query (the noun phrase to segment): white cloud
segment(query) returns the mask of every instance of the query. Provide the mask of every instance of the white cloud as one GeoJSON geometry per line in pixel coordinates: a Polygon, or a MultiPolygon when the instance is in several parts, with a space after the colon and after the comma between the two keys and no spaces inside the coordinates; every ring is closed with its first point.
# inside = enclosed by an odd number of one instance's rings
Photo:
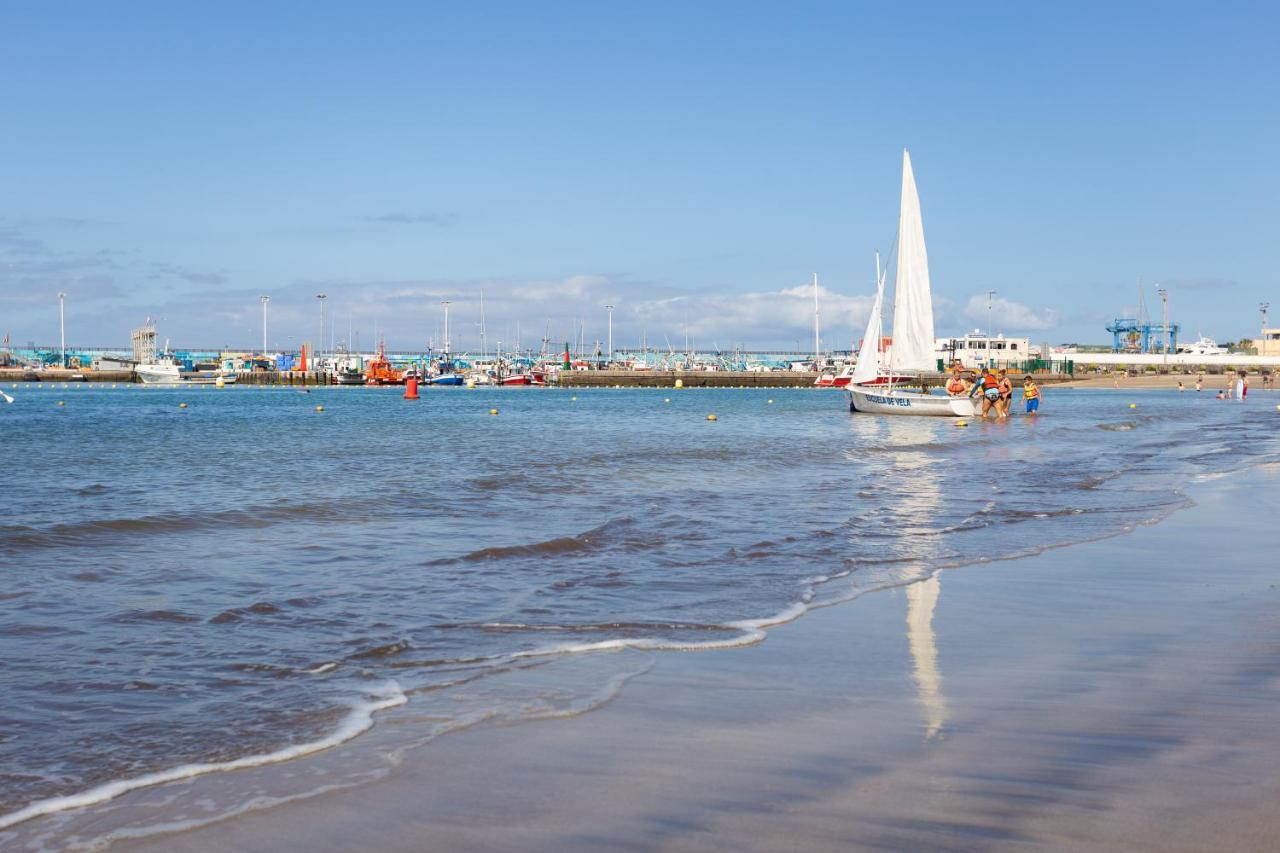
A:
{"type": "Polygon", "coordinates": [[[990,316],[988,312],[988,299],[985,293],[971,296],[962,312],[963,318],[972,321],[985,330],[989,324],[994,332],[1011,334],[1055,328],[1060,324],[1058,312],[1051,308],[1036,309],[998,296],[991,301],[990,316]]]}

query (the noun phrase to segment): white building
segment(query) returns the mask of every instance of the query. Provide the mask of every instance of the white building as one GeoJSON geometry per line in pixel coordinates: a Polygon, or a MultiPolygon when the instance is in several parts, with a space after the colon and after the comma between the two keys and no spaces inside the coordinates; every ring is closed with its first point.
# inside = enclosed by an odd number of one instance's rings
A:
{"type": "Polygon", "coordinates": [[[946,366],[957,360],[966,368],[996,367],[1039,357],[1038,353],[1032,351],[1030,337],[1007,337],[1002,334],[993,338],[976,330],[961,337],[935,339],[935,351],[946,366]]]}

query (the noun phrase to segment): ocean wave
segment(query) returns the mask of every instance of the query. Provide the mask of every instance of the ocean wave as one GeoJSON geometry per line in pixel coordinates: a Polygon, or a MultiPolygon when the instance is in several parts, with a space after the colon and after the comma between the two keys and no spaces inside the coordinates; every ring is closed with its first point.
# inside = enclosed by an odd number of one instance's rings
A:
{"type": "Polygon", "coordinates": [[[292,745],[272,752],[252,755],[222,762],[186,764],[128,779],[115,780],[77,794],[55,797],[37,801],[15,811],[0,816],[0,831],[33,818],[58,812],[102,803],[134,790],[192,778],[210,773],[231,771],[286,761],[340,745],[372,727],[374,714],[403,704],[408,700],[396,682],[389,682],[373,694],[375,698],[353,704],[350,713],[332,733],[315,741],[292,745]]]}

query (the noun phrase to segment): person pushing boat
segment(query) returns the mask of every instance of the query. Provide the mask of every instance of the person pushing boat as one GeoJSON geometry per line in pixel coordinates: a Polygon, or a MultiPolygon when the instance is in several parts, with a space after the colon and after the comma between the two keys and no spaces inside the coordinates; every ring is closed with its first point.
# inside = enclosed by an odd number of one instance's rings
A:
{"type": "Polygon", "coordinates": [[[994,408],[997,413],[997,417],[1001,417],[998,406],[1000,398],[1000,380],[990,368],[984,370],[980,379],[974,383],[970,396],[981,394],[983,402],[982,418],[985,418],[994,408]]]}

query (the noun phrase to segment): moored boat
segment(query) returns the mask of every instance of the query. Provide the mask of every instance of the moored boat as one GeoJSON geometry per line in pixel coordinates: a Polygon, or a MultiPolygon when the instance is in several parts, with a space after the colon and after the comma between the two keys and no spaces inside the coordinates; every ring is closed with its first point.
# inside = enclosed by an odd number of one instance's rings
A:
{"type": "Polygon", "coordinates": [[[906,376],[935,368],[931,290],[920,206],[909,154],[904,150],[895,286],[892,342],[886,359],[882,347],[884,276],[877,257],[877,293],[848,390],[850,412],[892,415],[971,417],[976,413],[972,399],[966,396],[940,396],[898,386],[906,376]]]}

